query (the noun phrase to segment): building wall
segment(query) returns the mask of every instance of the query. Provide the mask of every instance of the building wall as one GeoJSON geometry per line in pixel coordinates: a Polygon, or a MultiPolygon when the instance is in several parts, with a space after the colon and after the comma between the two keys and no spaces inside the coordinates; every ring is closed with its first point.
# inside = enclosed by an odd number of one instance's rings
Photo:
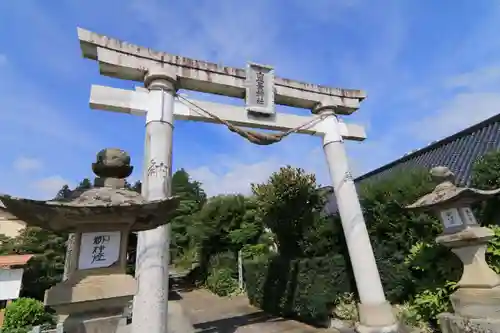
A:
{"type": "Polygon", "coordinates": [[[16,237],[20,232],[22,230],[26,227],[26,224],[22,221],[15,218],[11,216],[6,216],[3,211],[0,210],[0,234],[3,235],[10,237],[16,237]]]}

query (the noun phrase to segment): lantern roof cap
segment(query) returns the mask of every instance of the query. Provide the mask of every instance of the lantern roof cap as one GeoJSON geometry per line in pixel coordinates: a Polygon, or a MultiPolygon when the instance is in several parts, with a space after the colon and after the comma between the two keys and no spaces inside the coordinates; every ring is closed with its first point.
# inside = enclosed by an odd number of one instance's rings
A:
{"type": "Polygon", "coordinates": [[[446,167],[442,166],[431,168],[430,173],[433,180],[438,183],[438,184],[431,193],[425,195],[405,208],[412,209],[419,209],[424,210],[435,209],[440,207],[444,208],[445,207],[449,208],[454,206],[458,208],[466,205],[485,200],[500,193],[500,189],[490,190],[483,190],[466,187],[458,187],[456,186],[453,172],[446,167]]]}
{"type": "Polygon", "coordinates": [[[122,150],[115,148],[102,149],[98,154],[96,162],[92,164],[92,169],[96,175],[93,188],[72,191],[67,197],[45,201],[11,197],[7,195],[0,195],[0,201],[5,206],[5,210],[29,224],[56,231],[74,231],[78,225],[93,223],[119,223],[125,220],[131,224],[131,231],[141,231],[155,228],[160,225],[168,223],[168,219],[178,206],[179,200],[173,197],[152,201],[146,200],[141,194],[125,188],[125,180],[132,172],[133,168],[130,164],[130,156],[122,150]]]}

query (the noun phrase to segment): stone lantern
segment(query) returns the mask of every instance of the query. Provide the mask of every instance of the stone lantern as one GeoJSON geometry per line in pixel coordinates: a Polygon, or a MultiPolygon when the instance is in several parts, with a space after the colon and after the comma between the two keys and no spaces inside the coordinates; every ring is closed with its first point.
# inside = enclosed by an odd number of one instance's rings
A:
{"type": "Polygon", "coordinates": [[[172,198],[155,201],[147,201],[139,194],[124,188],[126,179],[133,171],[128,154],[118,149],[104,149],[97,154],[97,161],[91,165],[96,176],[93,189],[74,191],[67,199],[44,201],[15,198],[6,195],[0,196],[0,200],[4,203],[6,210],[28,224],[57,232],[75,233],[75,249],[69,255],[75,264],[71,267],[66,280],[55,285],[45,292],[45,304],[53,308],[64,320],[64,330],[69,333],[92,332],[115,332],[126,307],[136,293],[136,280],[131,276],[126,274],[126,256],[128,233],[152,229],[169,222],[170,215],[178,207],[178,199],[172,198]]]}
{"type": "Polygon", "coordinates": [[[439,217],[443,225],[443,233],[436,238],[436,242],[450,248],[459,258],[463,264],[463,273],[458,285],[458,290],[450,296],[455,314],[440,314],[440,324],[444,333],[453,332],[477,332],[490,332],[500,332],[500,281],[500,277],[486,264],[485,255],[488,243],[495,235],[491,229],[480,226],[471,209],[471,204],[485,200],[500,193],[500,189],[494,190],[482,190],[457,187],[454,183],[454,174],[446,167],[434,167],[430,172],[432,177],[438,184],[432,192],[419,199],[406,208],[424,211],[430,211],[439,217]]]}

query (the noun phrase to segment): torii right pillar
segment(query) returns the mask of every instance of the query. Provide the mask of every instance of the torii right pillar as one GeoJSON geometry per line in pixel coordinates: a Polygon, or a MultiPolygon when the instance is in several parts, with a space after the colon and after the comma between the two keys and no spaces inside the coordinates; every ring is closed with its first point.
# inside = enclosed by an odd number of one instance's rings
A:
{"type": "Polygon", "coordinates": [[[398,332],[398,326],[390,303],[386,300],[378,269],[355,186],[348,164],[348,160],[342,136],[339,129],[339,121],[335,113],[336,106],[320,105],[312,112],[319,114],[326,113],[330,114],[316,127],[326,134],[323,137],[323,149],[325,154],[339,212],[360,300],[358,307],[360,324],[355,329],[361,333],[381,333],[398,332]]]}

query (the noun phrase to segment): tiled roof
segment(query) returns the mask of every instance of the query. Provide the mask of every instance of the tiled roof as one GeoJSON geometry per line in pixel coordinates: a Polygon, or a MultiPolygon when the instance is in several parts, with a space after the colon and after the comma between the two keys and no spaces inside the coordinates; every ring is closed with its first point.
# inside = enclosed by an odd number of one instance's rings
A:
{"type": "MultiPolygon", "coordinates": [[[[500,113],[488,119],[450,136],[435,142],[421,149],[417,150],[383,166],[369,172],[355,179],[356,188],[363,182],[388,176],[392,173],[419,167],[420,168],[429,169],[438,165],[446,166],[455,173],[456,181],[458,185],[469,185],[472,168],[474,162],[486,153],[500,149],[500,113]]],[[[337,212],[337,206],[333,190],[324,211],[328,216],[337,212]]]]}
{"type": "Polygon", "coordinates": [[[6,255],[0,256],[0,267],[3,268],[9,268],[13,266],[23,266],[35,255],[29,254],[26,255],[6,255]]]}
{"type": "Polygon", "coordinates": [[[419,167],[428,169],[440,165],[446,166],[455,173],[457,183],[460,185],[469,185],[473,163],[487,152],[494,151],[500,149],[500,114],[499,114],[453,135],[433,143],[419,150],[415,151],[379,168],[365,174],[355,179],[355,183],[360,183],[370,179],[377,179],[388,175],[396,171],[406,170],[419,167]]]}

